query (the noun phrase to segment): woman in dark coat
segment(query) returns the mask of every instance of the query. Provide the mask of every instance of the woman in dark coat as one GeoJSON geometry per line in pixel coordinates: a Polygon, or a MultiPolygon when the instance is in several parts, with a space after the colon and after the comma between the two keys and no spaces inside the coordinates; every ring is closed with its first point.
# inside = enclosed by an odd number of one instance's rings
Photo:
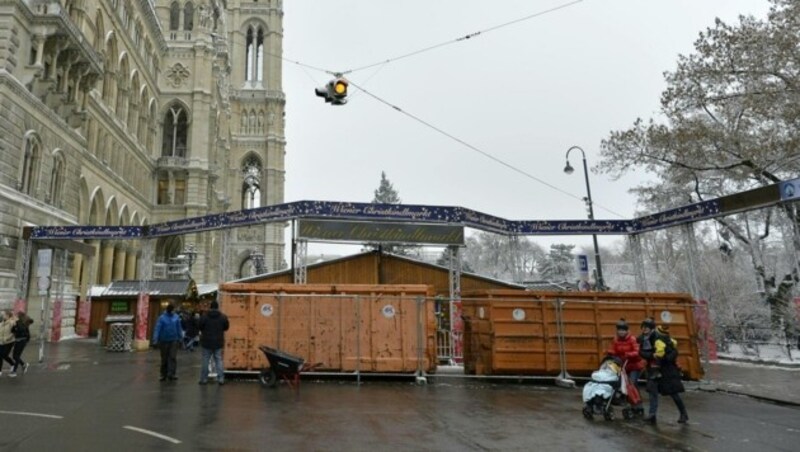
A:
{"type": "Polygon", "coordinates": [[[658,326],[654,332],[651,328],[655,325],[651,318],[642,323],[643,331],[640,354],[647,362],[647,391],[649,395],[649,416],[644,420],[655,425],[659,394],[671,397],[680,413],[678,423],[688,423],[688,414],[679,393],[685,391],[682,381],[682,375],[676,361],[678,355],[677,342],[669,336],[669,325],[658,326]]]}

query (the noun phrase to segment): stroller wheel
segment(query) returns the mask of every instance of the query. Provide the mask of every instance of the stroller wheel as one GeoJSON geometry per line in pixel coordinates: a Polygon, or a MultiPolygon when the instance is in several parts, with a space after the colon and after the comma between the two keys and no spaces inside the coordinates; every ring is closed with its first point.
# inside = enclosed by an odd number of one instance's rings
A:
{"type": "Polygon", "coordinates": [[[615,418],[613,410],[610,407],[608,410],[604,412],[603,416],[606,421],[611,421],[615,418]]]}
{"type": "Polygon", "coordinates": [[[634,415],[633,410],[630,408],[624,408],[622,411],[623,417],[625,420],[629,420],[633,419],[634,415]]]}
{"type": "Polygon", "coordinates": [[[587,405],[585,405],[582,411],[583,415],[586,419],[591,420],[593,419],[593,411],[591,407],[587,405]]]}
{"type": "Polygon", "coordinates": [[[267,370],[262,370],[259,376],[259,380],[262,385],[269,387],[275,387],[277,384],[277,375],[274,370],[271,369],[267,370]]]}

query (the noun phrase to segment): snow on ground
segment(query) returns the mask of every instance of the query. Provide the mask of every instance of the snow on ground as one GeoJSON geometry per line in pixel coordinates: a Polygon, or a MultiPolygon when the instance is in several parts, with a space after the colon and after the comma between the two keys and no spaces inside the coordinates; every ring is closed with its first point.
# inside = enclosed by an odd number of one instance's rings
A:
{"type": "Polygon", "coordinates": [[[745,347],[741,344],[736,344],[730,343],[726,352],[718,351],[718,356],[721,360],[740,361],[745,361],[776,365],[800,365],[800,352],[795,346],[788,349],[785,345],[775,344],[771,344],[749,345],[745,347]]]}

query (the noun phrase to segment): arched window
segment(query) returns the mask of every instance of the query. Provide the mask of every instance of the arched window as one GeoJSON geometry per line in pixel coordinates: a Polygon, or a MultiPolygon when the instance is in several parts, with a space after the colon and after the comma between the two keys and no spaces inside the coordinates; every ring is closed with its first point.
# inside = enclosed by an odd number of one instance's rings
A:
{"type": "Polygon", "coordinates": [[[147,130],[148,124],[148,109],[147,105],[148,95],[147,89],[146,88],[142,90],[139,102],[139,116],[136,133],[137,139],[140,143],[140,144],[144,145],[146,141],[147,130]]]}
{"type": "Polygon", "coordinates": [[[243,179],[242,188],[242,209],[252,209],[261,207],[261,191],[260,182],[262,169],[260,160],[254,156],[249,156],[244,162],[242,168],[243,179]]]}
{"type": "Polygon", "coordinates": [[[184,8],[184,31],[190,31],[193,29],[194,7],[192,2],[187,2],[184,8]]]}
{"type": "Polygon", "coordinates": [[[253,58],[253,39],[254,41],[253,30],[250,26],[247,31],[246,38],[246,55],[245,62],[246,66],[245,71],[245,80],[248,81],[252,80],[253,58]]]}
{"type": "Polygon", "coordinates": [[[49,195],[49,199],[52,204],[57,207],[62,207],[62,196],[66,165],[63,155],[60,151],[56,151],[54,154],[53,166],[51,176],[49,195]]]}
{"type": "Polygon", "coordinates": [[[127,54],[124,54],[120,60],[119,71],[117,78],[118,81],[117,90],[116,106],[115,111],[119,120],[124,123],[126,123],[127,117],[127,103],[129,88],[129,67],[127,54]]]}
{"type": "Polygon", "coordinates": [[[157,120],[156,108],[155,101],[151,98],[150,105],[148,131],[146,131],[147,136],[146,145],[147,150],[150,152],[154,151],[154,144],[156,140],[157,128],[156,124],[157,120]]]}
{"type": "Polygon", "coordinates": [[[138,92],[141,87],[138,72],[134,72],[130,82],[130,97],[127,116],[127,126],[129,131],[134,134],[137,132],[137,128],[139,117],[139,103],[140,99],[138,92]]]}
{"type": "Polygon", "coordinates": [[[255,28],[252,26],[248,28],[246,36],[246,81],[259,81],[263,80],[264,52],[263,46],[264,42],[264,31],[262,27],[255,28]]]}
{"type": "Polygon", "coordinates": [[[170,9],[170,13],[169,30],[174,31],[179,30],[180,12],[180,7],[177,1],[171,4],[170,9]]]}
{"type": "Polygon", "coordinates": [[[102,14],[99,9],[96,14],[95,25],[95,32],[94,47],[98,52],[102,51],[103,40],[105,35],[102,14]]]}
{"type": "Polygon", "coordinates": [[[177,157],[186,157],[187,152],[188,134],[188,117],[186,111],[182,106],[176,104],[169,108],[165,116],[164,124],[162,148],[162,156],[177,157]]]}
{"type": "Polygon", "coordinates": [[[263,81],[264,57],[264,30],[260,27],[258,28],[257,39],[256,61],[255,68],[255,80],[259,81],[263,81]]]}
{"type": "Polygon", "coordinates": [[[113,107],[113,103],[115,91],[114,82],[115,63],[117,58],[115,37],[111,36],[106,42],[105,51],[105,68],[102,91],[102,97],[108,107],[113,107]]]}
{"type": "Polygon", "coordinates": [[[35,191],[38,178],[39,168],[41,157],[41,145],[37,137],[31,135],[26,138],[24,147],[20,178],[18,187],[21,192],[32,196],[35,195],[35,191]]]}

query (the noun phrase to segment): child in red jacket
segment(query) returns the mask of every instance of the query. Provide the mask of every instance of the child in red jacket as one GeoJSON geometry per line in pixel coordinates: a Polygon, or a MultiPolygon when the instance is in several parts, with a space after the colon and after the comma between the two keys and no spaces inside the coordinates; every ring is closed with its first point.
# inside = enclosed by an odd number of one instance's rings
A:
{"type": "MultiPolygon", "coordinates": [[[[629,380],[635,386],[646,363],[639,354],[639,345],[635,336],[630,334],[628,325],[624,319],[621,319],[616,325],[616,335],[607,351],[607,355],[616,357],[626,363],[624,370],[628,376],[629,380]]],[[[643,414],[643,408],[640,399],[637,404],[632,407],[636,414],[643,414]]]]}

